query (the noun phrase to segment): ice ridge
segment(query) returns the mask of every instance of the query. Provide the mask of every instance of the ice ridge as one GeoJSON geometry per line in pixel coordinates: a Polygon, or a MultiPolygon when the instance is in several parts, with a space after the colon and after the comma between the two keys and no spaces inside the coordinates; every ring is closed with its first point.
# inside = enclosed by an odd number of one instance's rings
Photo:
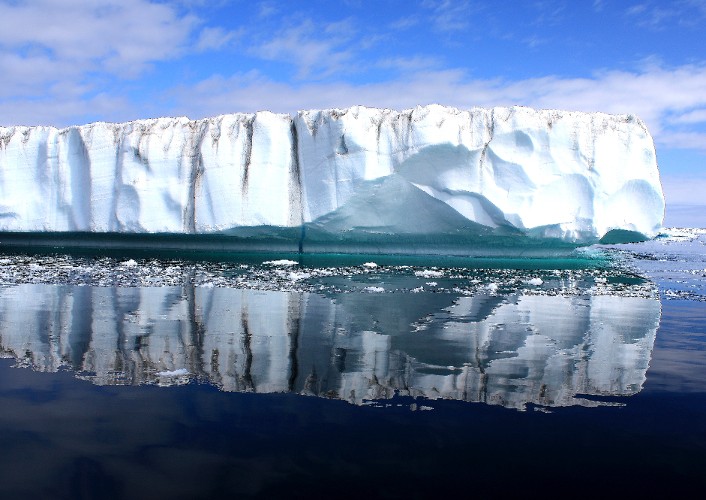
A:
{"type": "Polygon", "coordinates": [[[97,123],[60,129],[44,126],[0,127],[0,230],[8,232],[52,232],[226,234],[248,237],[263,231],[290,233],[313,241],[396,241],[402,245],[417,241],[481,241],[501,237],[589,244],[611,235],[621,239],[654,237],[660,230],[665,210],[653,141],[643,122],[634,116],[509,107],[459,109],[433,105],[402,111],[357,106],[345,109],[299,111],[295,116],[266,112],[229,114],[195,121],[184,117],[141,120],[121,124],[97,123]]]}

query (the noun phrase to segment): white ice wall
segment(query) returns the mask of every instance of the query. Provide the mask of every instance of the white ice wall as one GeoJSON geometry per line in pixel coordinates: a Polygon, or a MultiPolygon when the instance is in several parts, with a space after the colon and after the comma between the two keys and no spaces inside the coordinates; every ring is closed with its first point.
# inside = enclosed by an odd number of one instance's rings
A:
{"type": "MultiPolygon", "coordinates": [[[[98,123],[59,130],[49,127],[0,127],[0,231],[67,231],[204,233],[245,226],[298,226],[346,208],[347,201],[386,177],[413,187],[435,208],[439,201],[452,209],[440,223],[465,220],[491,227],[510,226],[539,237],[555,237],[578,242],[594,241],[613,229],[626,229],[653,237],[662,225],[664,203],[653,142],[642,121],[632,116],[530,109],[522,107],[461,110],[434,105],[403,111],[358,107],[342,110],[301,111],[295,117],[267,112],[227,115],[194,121],[183,118],[164,118],[119,124],[98,123]]],[[[400,214],[387,214],[393,232],[396,218],[409,219],[409,206],[400,214]]],[[[385,197],[386,184],[374,195],[385,197]]]]}

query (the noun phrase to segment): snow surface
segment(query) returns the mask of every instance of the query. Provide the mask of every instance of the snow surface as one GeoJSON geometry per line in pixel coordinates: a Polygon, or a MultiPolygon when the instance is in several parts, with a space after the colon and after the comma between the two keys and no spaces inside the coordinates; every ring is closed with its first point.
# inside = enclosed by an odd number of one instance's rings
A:
{"type": "Polygon", "coordinates": [[[0,230],[27,232],[77,231],[197,234],[226,231],[236,235],[249,235],[243,228],[293,228],[305,225],[309,235],[324,240],[330,235],[364,239],[366,235],[408,235],[413,242],[419,235],[476,235],[509,234],[539,238],[554,238],[571,243],[593,243],[614,229],[654,237],[662,226],[664,203],[653,142],[643,122],[633,116],[531,109],[523,107],[461,110],[434,105],[402,111],[361,107],[300,112],[295,116],[265,112],[226,115],[194,121],[186,118],[160,118],[119,124],[97,123],[60,129],[49,127],[0,127],[0,230]]]}

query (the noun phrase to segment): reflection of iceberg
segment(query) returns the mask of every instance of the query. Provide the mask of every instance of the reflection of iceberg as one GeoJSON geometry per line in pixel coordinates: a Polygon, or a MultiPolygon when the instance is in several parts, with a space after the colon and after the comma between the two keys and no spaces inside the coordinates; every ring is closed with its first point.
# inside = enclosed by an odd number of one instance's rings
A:
{"type": "Polygon", "coordinates": [[[0,349],[39,370],[53,371],[65,365],[89,375],[97,384],[182,383],[188,376],[208,381],[227,391],[290,392],[339,398],[358,404],[368,399],[388,398],[396,394],[475,401],[520,408],[529,403],[551,406],[592,403],[576,395],[624,396],[637,393],[643,385],[660,316],[660,302],[651,299],[609,296],[562,297],[517,295],[502,297],[483,295],[457,298],[446,294],[341,294],[332,299],[320,295],[221,288],[180,287],[128,288],[21,285],[0,290],[0,349]]]}

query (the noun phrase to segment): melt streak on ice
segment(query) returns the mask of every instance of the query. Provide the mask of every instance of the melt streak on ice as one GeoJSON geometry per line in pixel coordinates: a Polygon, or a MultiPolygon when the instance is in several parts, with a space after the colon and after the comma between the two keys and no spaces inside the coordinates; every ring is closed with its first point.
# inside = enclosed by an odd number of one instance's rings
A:
{"type": "Polygon", "coordinates": [[[405,234],[453,234],[459,231],[505,231],[538,238],[555,238],[574,243],[592,243],[616,228],[652,237],[661,229],[664,202],[652,139],[642,121],[632,116],[530,109],[522,107],[462,110],[434,105],[399,112],[365,107],[300,112],[295,116],[265,112],[226,115],[194,121],[186,118],[160,118],[119,124],[97,123],[60,129],[49,127],[0,127],[0,230],[34,232],[76,231],[199,234],[262,226],[285,228],[306,224],[328,233],[405,234]]]}

